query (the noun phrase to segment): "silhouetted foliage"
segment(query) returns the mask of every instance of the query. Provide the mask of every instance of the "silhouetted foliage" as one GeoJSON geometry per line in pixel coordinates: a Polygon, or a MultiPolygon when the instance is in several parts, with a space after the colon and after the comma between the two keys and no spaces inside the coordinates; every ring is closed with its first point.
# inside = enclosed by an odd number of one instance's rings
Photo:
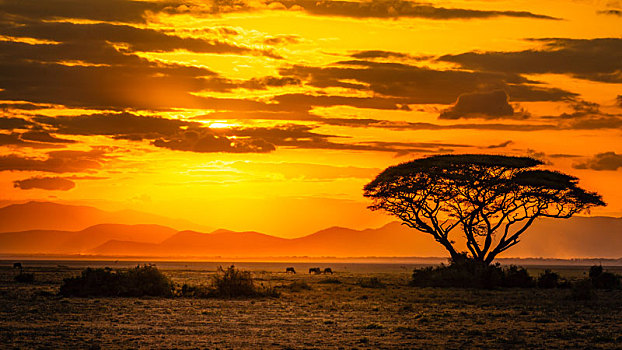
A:
{"type": "Polygon", "coordinates": [[[553,272],[549,269],[545,269],[543,273],[538,276],[537,285],[540,288],[546,288],[544,289],[553,288],[557,288],[561,282],[561,278],[559,274],[555,272],[553,272]]]}
{"type": "Polygon", "coordinates": [[[275,288],[259,286],[261,287],[256,286],[251,274],[249,271],[244,271],[236,269],[233,265],[225,269],[219,266],[218,273],[213,277],[214,287],[210,296],[225,298],[256,297],[263,297],[267,296],[274,297],[278,297],[279,295],[275,288]]]}
{"type": "Polygon", "coordinates": [[[146,265],[123,271],[114,271],[110,268],[88,268],[82,271],[81,276],[64,279],[60,289],[60,294],[64,296],[92,297],[131,297],[150,296],[169,297],[173,295],[173,284],[170,279],[160,272],[155,266],[146,265]]]}
{"type": "Polygon", "coordinates": [[[576,300],[585,300],[583,301],[591,300],[596,298],[596,296],[592,282],[590,279],[582,279],[572,284],[571,297],[576,300]]]}
{"type": "Polygon", "coordinates": [[[32,273],[26,273],[20,272],[19,274],[14,276],[15,281],[21,283],[33,283],[34,281],[34,274],[32,273]]]}
{"type": "Polygon", "coordinates": [[[594,288],[601,289],[615,289],[620,288],[621,284],[620,280],[621,278],[620,276],[609,272],[604,272],[602,266],[591,266],[589,274],[589,278],[594,288]]]}
{"type": "Polygon", "coordinates": [[[325,284],[340,284],[342,283],[339,279],[335,278],[326,278],[319,281],[318,282],[318,283],[325,284]]]}
{"type": "Polygon", "coordinates": [[[533,279],[524,268],[512,265],[506,268],[502,268],[499,263],[490,265],[483,262],[472,259],[466,258],[466,255],[459,255],[457,259],[450,259],[450,264],[446,265],[442,264],[436,267],[430,267],[414,270],[410,284],[414,286],[425,287],[448,287],[467,288],[490,289],[501,287],[522,288],[534,287],[534,283],[533,279]]]}
{"type": "Polygon", "coordinates": [[[402,220],[405,225],[431,235],[449,252],[452,258],[458,259],[460,254],[450,233],[457,227],[461,228],[471,258],[489,264],[501,253],[518,243],[520,237],[538,217],[568,218],[581,211],[605,204],[597,193],[586,191],[577,186],[578,179],[572,176],[553,171],[532,169],[544,163],[533,158],[492,155],[440,155],[415,160],[387,168],[364,187],[364,196],[372,199],[373,203],[369,208],[373,210],[384,210],[402,220]]]}
{"type": "Polygon", "coordinates": [[[286,287],[287,288],[293,292],[299,292],[303,290],[310,290],[312,289],[311,286],[304,281],[296,281],[286,287]]]}
{"type": "Polygon", "coordinates": [[[189,285],[184,283],[182,286],[175,294],[181,297],[192,298],[207,298],[213,295],[213,290],[206,286],[200,285],[189,285]]]}
{"type": "Polygon", "coordinates": [[[384,288],[387,286],[377,277],[372,277],[370,278],[364,278],[360,280],[359,281],[359,285],[364,288],[384,288]]]}

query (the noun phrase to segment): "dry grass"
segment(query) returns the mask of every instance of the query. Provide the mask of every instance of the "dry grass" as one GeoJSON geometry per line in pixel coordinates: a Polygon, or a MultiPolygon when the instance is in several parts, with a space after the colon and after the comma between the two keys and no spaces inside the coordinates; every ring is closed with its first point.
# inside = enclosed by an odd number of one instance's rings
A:
{"type": "MultiPolygon", "coordinates": [[[[572,299],[570,289],[516,289],[482,290],[418,288],[407,286],[411,273],[338,273],[334,276],[342,283],[322,283],[326,277],[297,275],[272,272],[252,273],[256,280],[277,287],[282,293],[280,298],[230,300],[177,298],[63,298],[56,295],[63,278],[78,275],[81,269],[55,268],[32,268],[37,277],[34,284],[18,284],[13,279],[14,271],[0,266],[0,344],[9,348],[141,348],[347,348],[395,349],[403,348],[620,348],[622,344],[622,291],[594,290],[598,297],[590,302],[572,299]],[[375,277],[384,284],[385,288],[364,288],[360,282],[375,277]],[[310,286],[298,288],[291,285],[310,286]]],[[[177,283],[197,284],[208,281],[216,271],[163,270],[165,274],[177,283]]]]}

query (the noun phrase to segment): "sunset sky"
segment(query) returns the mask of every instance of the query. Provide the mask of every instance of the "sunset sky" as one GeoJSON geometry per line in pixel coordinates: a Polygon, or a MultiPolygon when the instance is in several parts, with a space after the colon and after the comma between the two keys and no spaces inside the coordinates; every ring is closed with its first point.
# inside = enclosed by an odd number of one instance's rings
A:
{"type": "Polygon", "coordinates": [[[396,0],[387,1],[235,0],[212,1],[46,0],[0,0],[0,205],[33,200],[89,205],[108,210],[132,209],[188,220],[213,228],[260,231],[285,237],[295,237],[334,225],[356,228],[376,227],[395,219],[366,209],[370,203],[362,196],[362,187],[387,166],[428,155],[450,153],[483,153],[531,156],[546,161],[546,167],[578,176],[582,188],[600,193],[608,206],[592,210],[591,215],[622,216],[622,1],[502,0],[415,2],[396,0]]]}

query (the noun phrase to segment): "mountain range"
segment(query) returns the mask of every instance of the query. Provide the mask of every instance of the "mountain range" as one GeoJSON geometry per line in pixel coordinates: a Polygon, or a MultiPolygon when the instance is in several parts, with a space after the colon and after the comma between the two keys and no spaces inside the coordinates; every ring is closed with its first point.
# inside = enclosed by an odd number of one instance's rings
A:
{"type": "MultiPolygon", "coordinates": [[[[288,239],[252,231],[238,232],[221,229],[206,233],[189,230],[180,231],[164,225],[107,223],[107,220],[124,219],[124,215],[102,211],[96,208],[43,202],[32,202],[0,208],[0,231],[15,227],[28,229],[0,233],[0,254],[9,255],[30,254],[92,255],[96,256],[189,258],[230,257],[364,257],[374,256],[379,257],[441,257],[447,255],[443,248],[428,235],[409,228],[397,222],[392,222],[378,228],[357,230],[340,227],[331,227],[303,237],[288,239]]],[[[565,220],[543,219],[538,221],[524,234],[521,242],[506,253],[506,257],[585,258],[591,257],[616,258],[622,257],[622,218],[602,217],[575,217],[565,220]]],[[[144,214],[142,220],[157,218],[166,222],[166,218],[144,214]]],[[[132,220],[141,220],[140,214],[132,220]]]]}

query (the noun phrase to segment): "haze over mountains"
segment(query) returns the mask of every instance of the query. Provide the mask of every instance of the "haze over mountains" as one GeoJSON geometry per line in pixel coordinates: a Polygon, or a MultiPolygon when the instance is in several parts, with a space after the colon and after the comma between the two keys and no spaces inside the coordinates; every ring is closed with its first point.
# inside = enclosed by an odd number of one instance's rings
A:
{"type": "MultiPolygon", "coordinates": [[[[448,254],[429,236],[394,222],[375,229],[356,230],[334,226],[300,238],[287,239],[256,232],[237,232],[221,229],[208,233],[187,230],[181,231],[162,225],[109,223],[114,219],[133,221],[121,214],[105,212],[92,207],[72,206],[53,203],[32,202],[20,205],[11,205],[0,209],[0,237],[0,254],[32,254],[91,255],[125,257],[205,258],[214,257],[292,257],[296,256],[321,257],[415,257],[442,257],[448,254]],[[6,232],[8,228],[19,228],[13,232],[6,232]]],[[[576,217],[565,220],[542,219],[533,225],[519,244],[506,253],[505,257],[588,258],[620,258],[622,254],[622,218],[600,217],[576,217]]],[[[138,220],[156,219],[161,222],[168,219],[147,214],[133,218],[134,223],[138,220]]]]}

